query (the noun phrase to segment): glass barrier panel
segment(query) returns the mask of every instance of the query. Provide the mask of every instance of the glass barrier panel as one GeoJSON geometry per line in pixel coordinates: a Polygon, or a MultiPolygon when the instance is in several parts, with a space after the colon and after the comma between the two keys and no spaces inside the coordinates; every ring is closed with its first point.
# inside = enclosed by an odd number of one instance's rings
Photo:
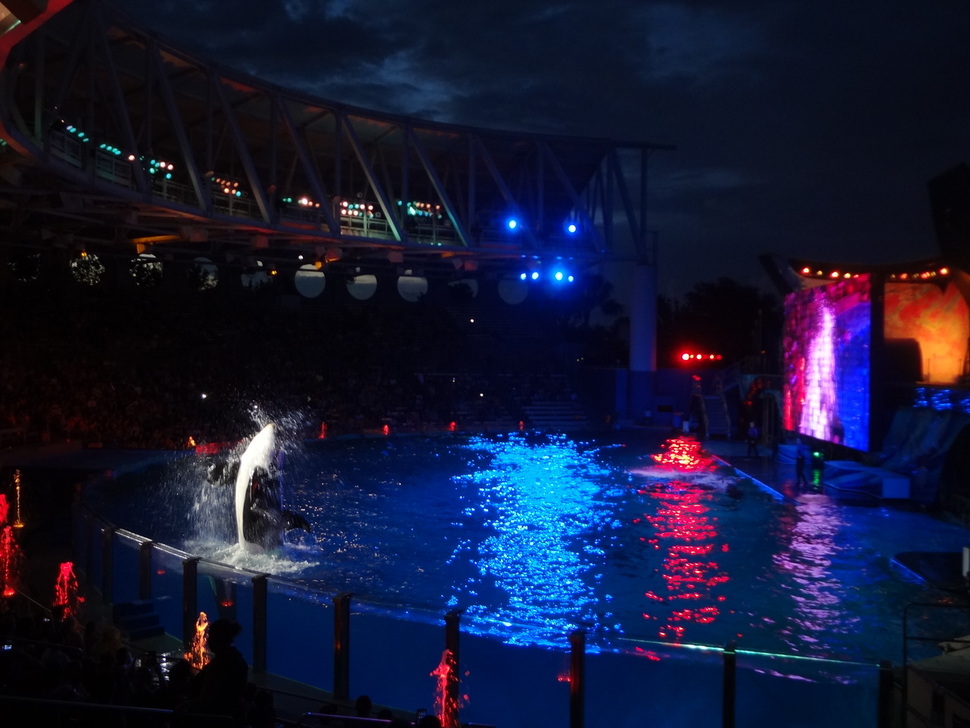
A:
{"type": "Polygon", "coordinates": [[[331,690],[333,686],[333,608],[330,598],[309,589],[270,578],[267,584],[267,671],[283,677],[327,690],[331,690]]]}
{"type": "Polygon", "coordinates": [[[723,690],[723,657],[720,648],[644,642],[626,643],[622,650],[598,650],[595,646],[588,646],[585,661],[585,691],[586,725],[592,728],[637,728],[644,726],[676,724],[693,728],[720,728],[723,690]]]}
{"type": "Polygon", "coordinates": [[[86,509],[82,508],[77,510],[75,541],[75,547],[81,546],[76,553],[76,567],[79,571],[83,571],[89,584],[98,584],[95,574],[100,568],[99,564],[101,556],[98,543],[100,528],[98,517],[86,509]]]}
{"type": "Polygon", "coordinates": [[[878,665],[776,655],[738,650],[736,680],[736,717],[738,726],[783,725],[787,728],[877,728],[879,689],[879,674],[878,665]]]}
{"type": "MultiPolygon", "coordinates": [[[[463,633],[460,638],[460,671],[462,703],[459,716],[462,723],[473,722],[499,726],[569,726],[569,684],[566,678],[569,671],[569,653],[545,647],[505,642],[476,633],[463,633]]],[[[593,728],[596,724],[590,721],[588,711],[586,727],[593,728]]],[[[565,635],[562,642],[565,650],[567,639],[565,635]]]]}
{"type": "MultiPolygon", "coordinates": [[[[364,693],[378,703],[406,708],[421,707],[431,712],[435,695],[436,679],[432,674],[440,664],[445,644],[445,631],[443,615],[410,612],[399,617],[392,610],[351,601],[350,622],[350,698],[364,693]]],[[[401,607],[397,614],[406,610],[401,607]]]]}
{"type": "Polygon", "coordinates": [[[88,525],[93,516],[87,509],[75,503],[72,513],[72,553],[75,563],[75,570],[87,572],[87,567],[89,556],[89,540],[88,525]]]}
{"type": "Polygon", "coordinates": [[[155,544],[152,551],[151,581],[154,606],[166,633],[180,640],[183,638],[182,631],[182,561],[189,557],[185,552],[160,544],[155,544]]]}
{"type": "Polygon", "coordinates": [[[257,573],[212,562],[199,560],[197,574],[197,610],[206,613],[210,624],[219,618],[237,622],[242,629],[235,639],[234,643],[249,665],[253,665],[253,618],[252,579],[257,573]]]}
{"type": "Polygon", "coordinates": [[[129,531],[120,529],[115,532],[112,542],[112,603],[117,604],[139,601],[140,597],[139,589],[140,583],[140,545],[148,540],[129,531]]]}

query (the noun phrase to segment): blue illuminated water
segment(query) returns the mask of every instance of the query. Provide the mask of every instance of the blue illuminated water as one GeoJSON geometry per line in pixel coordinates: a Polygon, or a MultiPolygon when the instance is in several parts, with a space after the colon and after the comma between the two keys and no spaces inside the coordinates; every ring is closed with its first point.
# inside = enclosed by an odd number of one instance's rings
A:
{"type": "Polygon", "coordinates": [[[302,512],[312,524],[312,534],[293,533],[286,553],[273,557],[245,554],[235,547],[229,494],[205,483],[203,465],[193,456],[104,485],[97,498],[125,527],[213,559],[285,576],[331,593],[352,592],[356,599],[436,610],[461,609],[463,629],[493,634],[509,642],[563,644],[563,635],[580,625],[587,629],[593,644],[675,642],[722,646],[732,640],[745,649],[859,660],[900,659],[903,609],[909,602],[941,596],[896,570],[890,557],[902,551],[959,551],[967,541],[966,530],[919,513],[883,507],[844,506],[815,491],[785,501],[729,468],[682,475],[658,467],[650,455],[661,451],[660,442],[624,442],[516,435],[505,437],[366,438],[288,444],[287,507],[302,512]]]}

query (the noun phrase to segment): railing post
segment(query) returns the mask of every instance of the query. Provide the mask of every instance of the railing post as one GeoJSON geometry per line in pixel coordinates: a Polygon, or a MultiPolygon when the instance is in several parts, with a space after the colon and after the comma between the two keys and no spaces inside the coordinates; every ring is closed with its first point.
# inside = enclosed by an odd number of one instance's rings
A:
{"type": "Polygon", "coordinates": [[[570,728],[583,728],[585,719],[585,669],[586,633],[582,630],[574,630],[569,634],[570,648],[570,674],[569,678],[570,700],[570,728]]]}
{"type": "Polygon", "coordinates": [[[90,511],[85,511],[85,534],[85,546],[86,574],[88,578],[93,581],[94,577],[96,545],[96,532],[100,535],[100,530],[97,526],[96,520],[90,511]]]}
{"type": "Polygon", "coordinates": [[[334,697],[339,700],[347,700],[349,696],[350,650],[350,602],[352,594],[346,593],[333,597],[334,615],[334,658],[333,691],[334,697]]]}
{"type": "Polygon", "coordinates": [[[139,599],[144,600],[150,600],[152,597],[152,562],[154,542],[148,541],[141,544],[139,551],[139,599]]]}
{"type": "Polygon", "coordinates": [[[734,728],[736,717],[736,644],[732,641],[724,648],[723,657],[723,668],[722,721],[723,728],[734,728]]]}
{"type": "Polygon", "coordinates": [[[254,672],[261,673],[265,672],[267,667],[267,604],[268,584],[267,575],[261,574],[252,578],[253,588],[253,668],[254,672]]]}
{"type": "Polygon", "coordinates": [[[445,645],[446,677],[442,721],[442,725],[446,728],[457,728],[459,724],[460,689],[460,618],[461,610],[451,610],[445,616],[445,645]]]}
{"type": "Polygon", "coordinates": [[[891,722],[891,714],[894,697],[894,682],[891,662],[884,660],[879,662],[878,704],[877,719],[877,728],[890,728],[891,722]]]}
{"type": "Polygon", "coordinates": [[[192,557],[182,561],[182,604],[183,622],[182,635],[183,645],[187,648],[193,644],[198,613],[197,594],[197,578],[199,557],[192,557]]]}
{"type": "Polygon", "coordinates": [[[102,595],[102,600],[109,609],[112,603],[113,561],[113,541],[116,530],[114,526],[105,526],[101,532],[101,541],[102,595]]]}

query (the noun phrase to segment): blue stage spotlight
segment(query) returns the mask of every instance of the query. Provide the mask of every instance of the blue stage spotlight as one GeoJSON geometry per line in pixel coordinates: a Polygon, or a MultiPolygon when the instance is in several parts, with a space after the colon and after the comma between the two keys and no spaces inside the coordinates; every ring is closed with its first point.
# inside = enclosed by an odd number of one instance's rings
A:
{"type": "Polygon", "coordinates": [[[565,230],[568,234],[573,235],[577,233],[579,229],[576,223],[571,221],[566,223],[565,230]]]}
{"type": "Polygon", "coordinates": [[[507,219],[506,224],[507,228],[511,231],[517,230],[519,226],[519,223],[517,219],[513,217],[507,219]]]}
{"type": "Polygon", "coordinates": [[[539,272],[537,271],[532,271],[531,275],[530,276],[531,280],[535,281],[539,280],[540,276],[539,272]]]}

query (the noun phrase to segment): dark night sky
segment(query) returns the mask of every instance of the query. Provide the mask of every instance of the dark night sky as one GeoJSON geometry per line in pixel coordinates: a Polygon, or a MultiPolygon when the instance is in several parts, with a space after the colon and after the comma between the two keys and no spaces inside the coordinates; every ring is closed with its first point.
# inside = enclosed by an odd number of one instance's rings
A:
{"type": "Polygon", "coordinates": [[[916,260],[938,254],[926,185],[931,177],[970,158],[970,3],[956,0],[921,2],[805,2],[598,0],[547,2],[543,0],[282,0],[129,0],[115,3],[161,36],[227,66],[324,98],[367,108],[477,126],[675,144],[676,149],[651,156],[651,228],[658,232],[660,292],[678,297],[695,283],[725,276],[773,290],[756,257],[765,252],[860,263],[916,260]]]}

